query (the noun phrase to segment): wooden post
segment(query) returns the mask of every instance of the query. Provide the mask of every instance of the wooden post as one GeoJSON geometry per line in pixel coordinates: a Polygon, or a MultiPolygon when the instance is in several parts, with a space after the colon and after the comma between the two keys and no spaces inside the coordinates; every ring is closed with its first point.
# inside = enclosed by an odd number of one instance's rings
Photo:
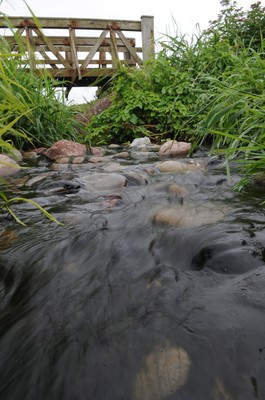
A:
{"type": "Polygon", "coordinates": [[[154,52],[155,54],[154,47],[154,17],[152,16],[142,16],[141,19],[142,42],[143,54],[143,61],[145,61],[149,59],[154,57],[154,52]]]}

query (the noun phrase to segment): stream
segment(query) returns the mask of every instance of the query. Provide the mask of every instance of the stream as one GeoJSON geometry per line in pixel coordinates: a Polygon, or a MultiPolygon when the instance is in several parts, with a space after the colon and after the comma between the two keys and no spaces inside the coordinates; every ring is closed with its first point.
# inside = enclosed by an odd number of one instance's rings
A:
{"type": "Polygon", "coordinates": [[[19,225],[3,210],[1,216],[0,257],[0,400],[238,400],[265,399],[265,227],[264,188],[253,187],[241,193],[233,191],[231,186],[239,180],[237,165],[232,165],[231,182],[227,178],[222,160],[208,156],[206,150],[200,149],[191,158],[177,160],[187,166],[187,172],[169,172],[159,169],[159,163],[172,160],[158,157],[155,152],[133,151],[126,159],[114,150],[103,160],[76,165],[53,165],[42,156],[23,162],[24,168],[1,188],[7,195],[32,199],[56,217],[64,225],[59,225],[49,220],[31,204],[22,202],[10,206],[26,226],[19,225]]]}

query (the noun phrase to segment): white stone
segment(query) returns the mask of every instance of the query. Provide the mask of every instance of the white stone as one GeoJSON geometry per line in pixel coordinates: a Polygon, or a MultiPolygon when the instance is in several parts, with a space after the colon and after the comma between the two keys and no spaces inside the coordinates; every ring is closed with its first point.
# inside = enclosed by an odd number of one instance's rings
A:
{"type": "Polygon", "coordinates": [[[0,176],[7,176],[12,175],[19,171],[21,168],[17,162],[13,159],[4,154],[0,154],[0,176]]]}
{"type": "Polygon", "coordinates": [[[132,148],[141,147],[145,147],[146,145],[150,145],[151,143],[151,141],[149,137],[145,137],[141,138],[138,138],[134,139],[132,143],[131,143],[129,147],[132,148]]]}
{"type": "Polygon", "coordinates": [[[22,161],[23,157],[20,151],[14,148],[9,150],[8,156],[18,162],[21,161],[22,161]]]}

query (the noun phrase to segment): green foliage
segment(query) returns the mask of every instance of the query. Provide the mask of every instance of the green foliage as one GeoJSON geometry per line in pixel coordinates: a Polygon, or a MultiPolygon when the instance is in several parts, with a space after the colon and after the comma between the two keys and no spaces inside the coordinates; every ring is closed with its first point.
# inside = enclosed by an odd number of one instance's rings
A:
{"type": "Polygon", "coordinates": [[[259,1],[251,5],[249,10],[244,11],[242,8],[238,8],[236,1],[230,0],[222,0],[221,3],[222,9],[218,16],[217,20],[211,22],[209,27],[205,33],[216,40],[221,40],[226,39],[233,46],[240,48],[242,44],[246,47],[250,47],[253,49],[257,50],[261,47],[265,33],[265,7],[262,7],[261,2],[259,1]]]}
{"type": "Polygon", "coordinates": [[[237,160],[241,165],[243,176],[236,189],[241,189],[257,174],[264,173],[265,169],[265,84],[264,79],[265,69],[263,35],[265,31],[265,9],[260,7],[260,2],[253,4],[250,11],[244,12],[236,7],[236,3],[228,0],[221,2],[225,7],[215,24],[215,33],[212,28],[206,32],[209,43],[222,43],[227,42],[230,48],[230,60],[225,69],[216,77],[212,76],[208,77],[210,88],[204,92],[209,95],[210,103],[206,113],[196,127],[195,132],[198,144],[210,140],[214,151],[225,154],[228,160],[232,158],[237,160]],[[217,41],[217,31],[219,32],[217,41]]]}
{"type": "MultiPolygon", "coordinates": [[[[245,176],[241,183],[245,184],[250,176],[264,170],[264,95],[264,62],[265,9],[260,2],[254,3],[247,12],[238,7],[236,2],[231,0],[221,0],[222,8],[216,21],[211,22],[209,28],[198,36],[194,35],[188,39],[184,36],[165,36],[160,43],[161,50],[154,59],[148,62],[140,69],[120,67],[111,82],[111,106],[100,114],[93,117],[87,128],[86,141],[90,144],[104,144],[112,142],[126,142],[140,136],[146,135],[160,142],[169,138],[191,141],[196,144],[203,143],[212,143],[212,150],[224,152],[228,159],[239,157],[245,176]]],[[[56,99],[55,90],[48,76],[44,73],[40,80],[33,74],[27,74],[21,70],[22,75],[18,80],[17,66],[22,64],[20,56],[9,56],[10,48],[2,52],[0,70],[0,135],[5,143],[21,143],[24,147],[26,138],[35,144],[49,144],[62,137],[75,137],[75,132],[71,109],[56,99]]]]}
{"type": "Polygon", "coordinates": [[[227,40],[209,44],[208,37],[202,36],[198,37],[194,36],[190,42],[184,37],[173,37],[167,36],[160,44],[161,50],[155,59],[149,62],[141,69],[132,70],[131,68],[121,67],[113,80],[112,89],[113,96],[112,101],[112,106],[101,114],[93,118],[88,127],[88,133],[87,140],[93,144],[108,143],[112,141],[128,141],[140,135],[146,135],[160,141],[175,137],[179,140],[192,140],[194,130],[203,115],[203,107],[207,107],[209,102],[209,77],[217,77],[235,64],[234,53],[227,40]]]}
{"type": "Polygon", "coordinates": [[[196,132],[198,137],[197,141],[204,142],[210,137],[212,140],[212,149],[225,154],[229,159],[237,157],[237,159],[243,166],[244,177],[237,188],[242,188],[253,174],[265,171],[265,84],[263,78],[265,71],[265,63],[263,59],[263,55],[253,51],[252,57],[245,58],[239,55],[233,69],[229,75],[223,77],[222,81],[215,79],[211,80],[212,89],[211,90],[212,95],[211,106],[207,114],[197,126],[196,132]]]}
{"type": "Polygon", "coordinates": [[[111,141],[127,141],[144,134],[160,141],[169,138],[174,138],[178,140],[186,139],[194,142],[194,147],[199,144],[210,143],[213,151],[219,151],[226,155],[228,161],[232,158],[239,157],[244,176],[238,187],[243,187],[252,175],[264,171],[265,91],[264,75],[265,69],[263,37],[265,33],[265,11],[260,2],[254,3],[247,12],[238,7],[236,2],[229,0],[221,0],[222,9],[217,20],[210,23],[210,27],[200,35],[187,40],[184,36],[166,36],[160,43],[161,50],[154,60],[146,64],[143,69],[132,70],[122,67],[113,81],[112,90],[113,95],[111,107],[92,119],[88,129],[87,141],[94,143],[107,143],[111,141]]]}
{"type": "MultiPolygon", "coordinates": [[[[14,146],[18,148],[24,148],[30,145],[48,145],[54,142],[58,138],[72,136],[74,126],[72,113],[69,108],[57,99],[56,92],[53,86],[53,83],[44,70],[40,77],[26,69],[27,64],[27,60],[23,43],[19,43],[20,47],[20,53],[14,53],[2,36],[0,44],[0,148],[5,152],[12,152],[14,146]]],[[[60,224],[54,217],[33,200],[19,197],[8,198],[5,193],[0,192],[0,209],[6,209],[12,215],[16,222],[25,225],[14,212],[11,207],[11,203],[24,202],[29,203],[40,210],[47,218],[56,223],[60,224]]]]}
{"type": "Polygon", "coordinates": [[[192,45],[186,41],[179,50],[176,43],[171,43],[170,48],[168,43],[161,44],[163,49],[155,60],[150,61],[141,69],[132,70],[131,68],[121,67],[113,79],[112,90],[113,95],[111,107],[99,115],[94,117],[88,127],[87,141],[94,143],[107,143],[111,141],[125,142],[141,135],[148,135],[154,140],[162,141],[170,137],[176,137],[183,140],[189,140],[195,122],[193,118],[195,110],[196,101],[204,102],[202,91],[197,86],[195,74],[197,59],[193,52],[192,45]],[[188,52],[190,59],[180,57],[188,52]],[[173,58],[173,46],[175,50],[173,58]]]}

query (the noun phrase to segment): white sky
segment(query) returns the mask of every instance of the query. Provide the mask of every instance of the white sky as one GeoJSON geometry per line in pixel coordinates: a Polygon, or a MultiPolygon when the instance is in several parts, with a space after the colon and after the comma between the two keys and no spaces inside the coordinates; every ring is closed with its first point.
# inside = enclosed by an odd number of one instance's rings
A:
{"type": "MultiPolygon", "coordinates": [[[[37,17],[60,17],[83,18],[116,19],[139,20],[142,15],[149,15],[154,16],[155,32],[155,38],[158,39],[165,33],[174,34],[177,30],[183,34],[185,33],[189,34],[196,33],[196,24],[199,24],[201,30],[206,29],[209,21],[216,19],[221,8],[219,0],[165,0],[161,1],[157,0],[132,0],[130,1],[120,0],[42,0],[28,0],[27,3],[37,17]]],[[[10,16],[28,16],[30,13],[23,0],[4,0],[0,6],[0,10],[10,16]]],[[[85,96],[89,101],[91,98],[91,90],[75,89],[74,99],[79,102],[85,96]],[[89,91],[90,95],[86,95],[89,91]]],[[[250,5],[256,2],[256,0],[238,0],[236,4],[244,9],[249,9],[250,5]]],[[[260,1],[265,7],[265,0],[260,1]]]]}

